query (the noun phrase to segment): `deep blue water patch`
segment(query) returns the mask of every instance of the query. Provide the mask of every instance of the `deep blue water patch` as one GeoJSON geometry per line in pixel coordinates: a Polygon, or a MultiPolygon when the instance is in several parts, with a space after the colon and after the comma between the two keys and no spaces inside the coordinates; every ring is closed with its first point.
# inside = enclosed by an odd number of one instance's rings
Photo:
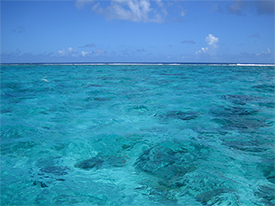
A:
{"type": "Polygon", "coordinates": [[[179,65],[12,65],[1,67],[1,205],[162,205],[275,205],[274,139],[275,119],[274,67],[270,66],[179,65]]]}

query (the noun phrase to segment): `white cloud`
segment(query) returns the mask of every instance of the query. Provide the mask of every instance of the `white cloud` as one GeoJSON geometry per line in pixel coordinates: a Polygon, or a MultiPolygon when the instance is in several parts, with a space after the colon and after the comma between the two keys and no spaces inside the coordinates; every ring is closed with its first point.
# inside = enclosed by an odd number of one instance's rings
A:
{"type": "MultiPolygon", "coordinates": [[[[136,22],[155,22],[159,23],[163,22],[163,20],[159,14],[154,10],[151,7],[149,0],[112,0],[110,6],[104,9],[103,9],[98,2],[93,8],[93,10],[109,19],[118,19],[131,21],[136,22]]],[[[165,10],[161,1],[162,0],[158,0],[156,3],[160,6],[163,7],[163,12],[165,15],[166,10],[165,10]]]]}
{"type": "Polygon", "coordinates": [[[77,50],[75,50],[71,47],[69,47],[69,48],[65,50],[63,47],[63,49],[58,51],[59,56],[73,56],[74,57],[79,56],[77,54],[77,50]]]}
{"type": "MultiPolygon", "coordinates": [[[[64,49],[60,50],[57,52],[58,54],[54,56],[61,57],[80,57],[97,56],[106,54],[106,51],[100,48],[98,48],[88,51],[77,51],[77,50],[72,48],[72,47],[67,48],[69,49],[64,49]]],[[[92,46],[91,48],[95,47],[94,44],[88,44],[88,46],[92,46]]],[[[87,47],[83,47],[81,48],[85,48],[87,47]]]]}
{"type": "Polygon", "coordinates": [[[97,54],[102,54],[106,52],[102,49],[98,48],[96,51],[97,54]]]}
{"type": "Polygon", "coordinates": [[[89,52],[88,52],[82,51],[81,54],[84,58],[88,53],[89,55],[89,52]]]}
{"type": "Polygon", "coordinates": [[[187,10],[184,10],[182,6],[178,6],[178,7],[180,10],[179,14],[182,18],[183,17],[187,14],[187,10]]]}
{"type": "Polygon", "coordinates": [[[219,39],[211,34],[210,34],[205,38],[207,39],[205,39],[209,46],[216,48],[217,46],[218,40],[219,39]]]}
{"type": "Polygon", "coordinates": [[[162,7],[162,11],[164,15],[167,15],[168,13],[165,7],[163,2],[160,0],[156,0],[156,2],[161,9],[162,7]]]}
{"type": "Polygon", "coordinates": [[[69,52],[73,51],[73,49],[74,48],[70,47],[68,49],[69,52]]]}
{"type": "Polygon", "coordinates": [[[75,5],[78,9],[82,9],[86,6],[94,2],[92,1],[94,0],[76,0],[75,5]]]}
{"type": "Polygon", "coordinates": [[[272,53],[268,47],[267,50],[268,51],[263,51],[255,55],[257,56],[264,55],[272,53]]]}
{"type": "Polygon", "coordinates": [[[206,48],[201,48],[201,50],[204,54],[205,53],[208,51],[208,47],[204,47],[206,48]]]}
{"type": "Polygon", "coordinates": [[[66,55],[66,53],[65,49],[61,49],[63,50],[59,50],[58,53],[59,55],[64,56],[66,55]]]}
{"type": "Polygon", "coordinates": [[[104,49],[98,48],[94,51],[81,51],[81,55],[84,57],[87,56],[98,56],[99,55],[107,53],[103,50],[104,49]]]}
{"type": "Polygon", "coordinates": [[[196,54],[205,53],[210,53],[208,52],[212,53],[214,50],[214,49],[218,47],[217,42],[218,44],[219,39],[211,34],[209,34],[205,39],[205,41],[208,43],[208,47],[203,48],[203,46],[198,52],[197,50],[196,54]]]}
{"type": "Polygon", "coordinates": [[[186,14],[184,11],[181,11],[180,14],[180,16],[184,17],[186,14]]]}

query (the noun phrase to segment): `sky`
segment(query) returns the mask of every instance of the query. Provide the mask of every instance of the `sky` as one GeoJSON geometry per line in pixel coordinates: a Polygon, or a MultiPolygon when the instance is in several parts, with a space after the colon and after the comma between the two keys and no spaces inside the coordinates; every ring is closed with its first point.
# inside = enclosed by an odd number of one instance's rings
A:
{"type": "Polygon", "coordinates": [[[201,1],[189,0],[153,0],[111,0],[107,1],[85,0],[63,0],[49,1],[33,0],[29,1],[19,0],[1,0],[1,63],[23,63],[96,62],[172,62],[195,63],[274,63],[274,0],[243,0],[221,1],[205,0],[201,1]]]}

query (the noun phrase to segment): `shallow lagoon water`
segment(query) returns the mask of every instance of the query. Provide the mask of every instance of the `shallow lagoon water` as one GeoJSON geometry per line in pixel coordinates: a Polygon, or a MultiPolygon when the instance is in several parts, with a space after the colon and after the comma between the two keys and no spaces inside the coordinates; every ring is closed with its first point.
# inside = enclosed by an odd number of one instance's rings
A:
{"type": "Polygon", "coordinates": [[[12,65],[1,67],[1,205],[182,205],[274,205],[274,132],[275,98],[274,89],[275,83],[274,66],[180,65],[12,65]]]}

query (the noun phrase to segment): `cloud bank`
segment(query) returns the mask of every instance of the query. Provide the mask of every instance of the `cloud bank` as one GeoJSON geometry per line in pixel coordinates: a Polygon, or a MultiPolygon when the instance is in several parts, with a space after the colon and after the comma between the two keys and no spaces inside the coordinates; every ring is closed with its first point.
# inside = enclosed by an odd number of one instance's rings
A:
{"type": "Polygon", "coordinates": [[[275,6],[274,0],[267,0],[263,1],[258,1],[256,2],[256,6],[258,14],[274,14],[275,6]]]}
{"type": "Polygon", "coordinates": [[[94,0],[76,0],[75,5],[78,9],[82,9],[86,7],[88,5],[94,2],[94,0]]]}
{"type": "Polygon", "coordinates": [[[91,44],[86,44],[83,46],[79,46],[79,48],[88,48],[95,47],[95,44],[93,43],[89,43],[91,44]]]}
{"type": "Polygon", "coordinates": [[[167,14],[164,4],[161,0],[156,0],[151,2],[157,5],[157,7],[152,8],[151,4],[149,0],[111,0],[110,5],[106,7],[102,7],[102,2],[95,2],[92,0],[76,0],[75,5],[78,9],[82,9],[88,5],[94,3],[92,9],[95,12],[103,16],[109,20],[117,19],[135,22],[151,22],[160,23],[164,22],[162,16],[167,14]]]}
{"type": "Polygon", "coordinates": [[[262,15],[270,15],[275,13],[274,0],[257,0],[253,1],[247,0],[235,0],[235,1],[227,6],[227,11],[228,11],[232,14],[242,15],[246,14],[243,12],[247,9],[251,9],[255,11],[256,9],[257,14],[262,15]]]}
{"type": "Polygon", "coordinates": [[[117,19],[130,21],[137,22],[153,22],[160,23],[163,21],[160,15],[158,14],[153,14],[150,2],[147,0],[112,0],[111,5],[104,9],[103,9],[98,2],[93,8],[94,11],[104,16],[108,19],[117,19]]]}
{"type": "Polygon", "coordinates": [[[184,40],[180,42],[183,44],[195,44],[197,43],[193,40],[184,40]]]}
{"type": "Polygon", "coordinates": [[[26,32],[24,27],[22,26],[17,26],[17,28],[12,30],[12,32],[16,33],[20,33],[18,34],[26,32]]]}
{"type": "Polygon", "coordinates": [[[247,5],[245,1],[241,0],[235,0],[233,4],[228,6],[227,9],[230,13],[234,14],[241,15],[243,10],[245,9],[247,5]]]}
{"type": "Polygon", "coordinates": [[[249,38],[260,38],[260,34],[258,33],[254,33],[250,35],[249,38]]]}

